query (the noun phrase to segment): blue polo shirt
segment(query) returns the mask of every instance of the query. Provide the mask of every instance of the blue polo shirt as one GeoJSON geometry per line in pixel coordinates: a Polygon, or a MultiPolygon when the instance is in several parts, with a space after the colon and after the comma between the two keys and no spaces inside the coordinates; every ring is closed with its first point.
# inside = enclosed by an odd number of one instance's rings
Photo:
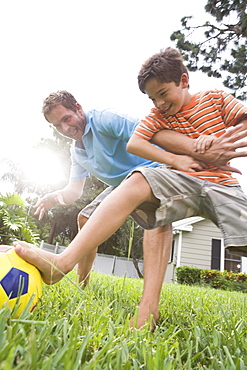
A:
{"type": "Polygon", "coordinates": [[[141,166],[156,166],[160,163],[150,161],[129,153],[126,150],[126,145],[136,126],[140,120],[109,110],[100,111],[95,109],[85,113],[86,120],[86,124],[84,133],[81,141],[74,141],[71,148],[71,154],[72,164],[71,168],[70,181],[77,181],[88,176],[90,173],[105,183],[112,186],[118,186],[131,170],[141,166]]]}

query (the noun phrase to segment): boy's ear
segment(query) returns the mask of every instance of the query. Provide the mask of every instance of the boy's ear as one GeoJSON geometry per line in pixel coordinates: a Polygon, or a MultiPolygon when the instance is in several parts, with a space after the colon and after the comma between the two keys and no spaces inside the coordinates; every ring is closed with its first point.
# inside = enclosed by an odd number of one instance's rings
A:
{"type": "Polygon", "coordinates": [[[183,73],[181,77],[181,80],[182,88],[188,88],[189,86],[189,78],[188,74],[184,73],[183,73]]]}

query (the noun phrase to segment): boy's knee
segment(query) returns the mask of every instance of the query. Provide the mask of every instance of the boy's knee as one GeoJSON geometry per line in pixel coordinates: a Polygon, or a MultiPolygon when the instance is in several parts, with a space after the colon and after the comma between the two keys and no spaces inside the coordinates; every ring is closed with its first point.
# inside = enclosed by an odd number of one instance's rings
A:
{"type": "Polygon", "coordinates": [[[79,230],[85,225],[88,220],[88,218],[83,215],[80,213],[79,213],[77,218],[77,222],[79,230]]]}
{"type": "Polygon", "coordinates": [[[128,184],[132,184],[132,186],[136,186],[138,187],[142,185],[147,185],[149,186],[148,182],[145,177],[141,172],[135,171],[137,172],[133,172],[127,179],[123,181],[123,183],[128,184]]]}
{"type": "Polygon", "coordinates": [[[136,171],[137,172],[133,172],[133,174],[125,180],[124,181],[126,189],[130,189],[131,193],[136,196],[140,199],[142,198],[142,201],[148,201],[152,202],[158,205],[160,201],[156,198],[155,197],[153,193],[149,183],[146,178],[142,172],[136,171]]]}

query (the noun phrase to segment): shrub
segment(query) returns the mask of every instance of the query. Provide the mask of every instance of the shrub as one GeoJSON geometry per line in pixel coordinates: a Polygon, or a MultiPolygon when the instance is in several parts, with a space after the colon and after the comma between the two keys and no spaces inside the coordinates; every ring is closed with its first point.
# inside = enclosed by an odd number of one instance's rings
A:
{"type": "Polygon", "coordinates": [[[247,274],[239,273],[235,273],[226,271],[222,272],[217,270],[207,270],[185,266],[176,268],[177,283],[181,284],[194,285],[205,286],[209,286],[213,288],[231,291],[241,291],[247,294],[247,274]]]}
{"type": "Polygon", "coordinates": [[[18,193],[8,193],[5,195],[0,194],[0,244],[12,244],[13,240],[17,239],[32,243],[39,243],[40,240],[37,228],[32,217],[29,216],[28,211],[28,206],[18,193]]]}
{"type": "Polygon", "coordinates": [[[193,268],[186,266],[182,266],[184,267],[179,267],[176,269],[177,281],[177,282],[181,284],[194,285],[199,285],[201,284],[202,272],[204,271],[198,268],[193,268]]]}

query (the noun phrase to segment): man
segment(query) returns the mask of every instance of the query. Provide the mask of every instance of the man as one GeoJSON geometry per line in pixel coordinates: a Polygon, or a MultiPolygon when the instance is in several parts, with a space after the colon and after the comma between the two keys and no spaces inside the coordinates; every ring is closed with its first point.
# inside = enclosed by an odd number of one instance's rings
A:
{"type": "MultiPolygon", "coordinates": [[[[152,162],[126,152],[126,145],[137,124],[138,120],[106,110],[102,111],[93,110],[85,113],[72,95],[65,91],[59,91],[48,96],[43,105],[43,114],[58,132],[74,140],[71,150],[71,156],[72,162],[70,180],[66,187],[55,192],[47,194],[38,201],[35,207],[40,220],[43,216],[45,211],[53,207],[57,204],[67,205],[82,197],[85,180],[89,173],[95,176],[111,187],[107,189],[79,214],[78,219],[79,228],[82,228],[97,206],[114,188],[118,186],[130,171],[141,166],[158,166],[158,162],[152,162]]],[[[153,315],[154,322],[159,318],[158,306],[162,284],[169,258],[172,239],[172,233],[171,224],[156,229],[144,232],[144,241],[143,245],[144,255],[144,286],[143,295],[139,307],[138,319],[135,325],[139,329],[153,315]]],[[[171,153],[168,155],[173,156],[174,163],[173,167],[193,172],[205,168],[205,163],[200,161],[210,162],[216,151],[219,158],[219,165],[224,165],[228,159],[238,155],[233,151],[225,154],[225,147],[232,149],[233,138],[229,143],[227,135],[222,140],[211,147],[204,157],[197,153],[198,161],[186,155],[175,155],[171,153]]],[[[92,266],[97,250],[96,248],[78,262],[79,281],[87,284],[92,266]]],[[[182,142],[188,148],[192,148],[189,153],[193,153],[192,140],[174,131],[172,140],[178,140],[180,147],[182,142]]],[[[130,326],[134,326],[132,318],[130,326]]]]}

